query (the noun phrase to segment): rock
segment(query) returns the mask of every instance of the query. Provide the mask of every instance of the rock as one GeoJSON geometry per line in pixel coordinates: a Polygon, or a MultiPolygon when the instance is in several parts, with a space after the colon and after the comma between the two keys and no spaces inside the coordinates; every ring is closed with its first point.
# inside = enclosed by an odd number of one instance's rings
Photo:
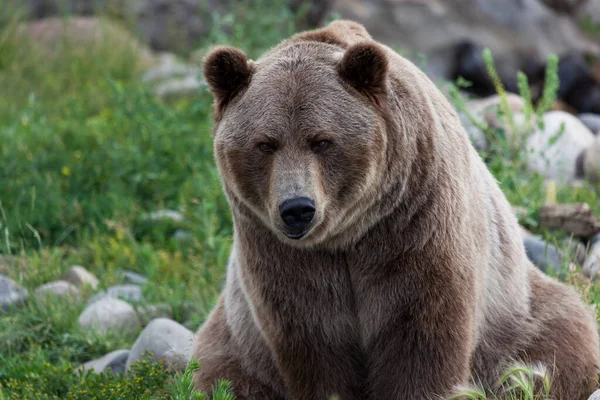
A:
{"type": "Polygon", "coordinates": [[[173,315],[171,305],[162,303],[164,304],[149,305],[145,305],[139,306],[135,308],[141,321],[143,325],[147,325],[151,321],[157,318],[166,318],[170,319],[173,315]]]}
{"type": "Polygon", "coordinates": [[[571,181],[577,178],[577,160],[581,153],[592,145],[594,136],[577,118],[570,114],[559,111],[552,111],[543,115],[542,120],[544,125],[543,129],[538,128],[526,138],[527,154],[527,164],[531,170],[550,179],[561,181],[571,181]],[[564,124],[564,130],[561,129],[564,124]]]}
{"type": "Polygon", "coordinates": [[[191,353],[194,334],[188,329],[174,321],[164,318],[159,318],[151,321],[145,329],[141,332],[132,348],[126,363],[126,369],[129,370],[130,366],[136,361],[142,358],[145,352],[150,351],[153,355],[154,360],[162,360],[168,368],[176,370],[184,370],[191,353]]]}
{"type": "Polygon", "coordinates": [[[600,400],[600,389],[598,390],[597,390],[590,396],[588,400],[600,400]]]}
{"type": "Polygon", "coordinates": [[[596,136],[600,134],[600,114],[587,113],[583,113],[578,116],[580,120],[590,131],[596,135],[596,136]]]}
{"type": "Polygon", "coordinates": [[[125,284],[113,286],[104,291],[100,292],[95,295],[88,301],[88,306],[102,299],[110,297],[122,299],[134,303],[138,303],[144,300],[141,287],[139,285],[131,284],[125,284]]]}
{"type": "Polygon", "coordinates": [[[555,246],[537,238],[529,236],[525,236],[523,240],[527,256],[532,262],[535,265],[544,272],[559,272],[562,268],[561,260],[563,256],[560,250],[555,246]]]}
{"type": "Polygon", "coordinates": [[[595,139],[592,145],[586,150],[582,157],[583,168],[584,170],[584,175],[591,183],[596,184],[600,184],[600,134],[595,139]]]}
{"type": "Polygon", "coordinates": [[[69,282],[62,280],[51,282],[42,285],[35,289],[35,293],[38,298],[44,298],[50,295],[61,297],[69,297],[78,301],[81,300],[80,292],[79,292],[78,288],[69,282]]]}
{"type": "Polygon", "coordinates": [[[558,73],[560,84],[557,98],[564,100],[567,104],[571,106],[579,113],[600,113],[600,82],[597,81],[581,53],[573,53],[560,58],[558,73]]]}
{"type": "Polygon", "coordinates": [[[99,44],[105,44],[116,52],[128,53],[134,55],[134,59],[144,68],[154,64],[155,60],[151,51],[137,40],[131,33],[114,21],[97,17],[80,17],[60,17],[45,18],[41,20],[22,23],[17,27],[17,34],[21,34],[48,49],[48,55],[57,55],[56,48],[66,39],[69,45],[69,51],[75,51],[99,44]]]}
{"type": "Polygon", "coordinates": [[[13,280],[6,276],[0,274],[0,312],[5,311],[12,307],[20,306],[28,299],[28,295],[27,291],[15,283],[13,280]]]}
{"type": "Polygon", "coordinates": [[[64,276],[64,280],[73,284],[74,285],[79,287],[84,286],[89,286],[93,289],[96,289],[98,287],[99,283],[98,279],[91,273],[81,266],[76,265],[70,268],[64,276]]]}
{"type": "Polygon", "coordinates": [[[182,229],[177,229],[174,233],[172,237],[176,240],[181,243],[185,243],[191,241],[194,235],[190,232],[182,229]]]}
{"type": "Polygon", "coordinates": [[[600,268],[600,243],[595,243],[591,248],[585,261],[582,268],[582,272],[584,275],[593,279],[597,279],[600,268]]]}
{"type": "Polygon", "coordinates": [[[100,358],[89,361],[82,365],[83,370],[90,370],[97,373],[107,372],[110,368],[113,374],[124,373],[127,359],[130,351],[126,349],[122,349],[111,352],[100,358]]]}
{"type": "Polygon", "coordinates": [[[101,333],[105,333],[110,330],[119,331],[134,331],[140,328],[140,322],[134,308],[125,301],[111,297],[104,297],[88,306],[79,317],[79,325],[83,328],[96,330],[101,333]]]}
{"type": "Polygon", "coordinates": [[[124,271],[123,274],[123,282],[126,284],[133,284],[137,285],[142,286],[148,283],[149,279],[144,276],[135,272],[131,271],[124,271]]]}
{"type": "MultiPolygon", "coordinates": [[[[600,46],[580,32],[577,22],[572,19],[557,14],[537,0],[415,0],[407,1],[373,0],[366,2],[354,0],[335,0],[332,11],[340,13],[342,17],[355,20],[363,24],[376,40],[410,51],[417,51],[423,54],[426,60],[441,52],[452,49],[452,54],[458,54],[458,46],[468,40],[475,46],[490,47],[495,59],[503,63],[502,69],[508,71],[525,70],[536,70],[535,65],[544,61],[549,54],[564,54],[568,52],[589,52],[597,54],[600,50],[600,46]]],[[[452,70],[455,65],[437,69],[444,71],[452,70]]],[[[445,58],[454,62],[453,57],[445,58]]]]}
{"type": "Polygon", "coordinates": [[[171,53],[162,53],[158,58],[157,63],[152,68],[145,72],[141,80],[146,83],[154,83],[163,81],[174,78],[179,78],[187,76],[197,76],[201,73],[198,67],[191,66],[179,61],[175,55],[171,53]]]}

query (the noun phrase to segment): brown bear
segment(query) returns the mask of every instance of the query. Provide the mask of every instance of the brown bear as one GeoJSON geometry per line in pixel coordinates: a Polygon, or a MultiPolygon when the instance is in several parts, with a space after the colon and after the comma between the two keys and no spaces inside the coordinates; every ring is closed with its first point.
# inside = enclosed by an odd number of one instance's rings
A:
{"type": "Polygon", "coordinates": [[[321,400],[337,394],[340,399],[436,399],[450,396],[458,386],[475,381],[494,389],[501,371],[515,361],[546,366],[552,375],[552,396],[562,400],[583,399],[596,384],[600,353],[595,321],[574,290],[542,274],[526,259],[519,226],[503,193],[470,143],[455,111],[437,88],[417,67],[385,46],[374,41],[360,24],[338,20],[325,28],[299,34],[276,46],[257,61],[249,61],[240,49],[217,46],[204,60],[203,72],[215,98],[214,151],[234,222],[234,246],[228,266],[226,286],[218,303],[197,334],[193,356],[202,366],[195,376],[195,387],[208,392],[219,378],[230,380],[237,399],[266,399],[321,400]]]}

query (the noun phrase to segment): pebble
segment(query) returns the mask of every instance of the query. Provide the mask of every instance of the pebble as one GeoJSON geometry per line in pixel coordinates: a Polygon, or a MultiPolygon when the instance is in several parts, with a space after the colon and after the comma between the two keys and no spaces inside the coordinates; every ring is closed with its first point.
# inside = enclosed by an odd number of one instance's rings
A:
{"type": "Polygon", "coordinates": [[[110,330],[121,331],[133,331],[139,329],[141,325],[137,314],[134,308],[129,304],[122,300],[108,296],[101,299],[88,306],[79,317],[79,324],[82,328],[93,329],[101,333],[105,333],[110,330]]]}
{"type": "Polygon", "coordinates": [[[99,282],[95,275],[89,272],[88,270],[81,266],[76,265],[70,268],[65,275],[63,279],[79,287],[84,286],[89,286],[93,289],[97,289],[99,282]]]}
{"type": "Polygon", "coordinates": [[[126,284],[133,284],[137,285],[142,286],[148,283],[149,279],[144,276],[135,272],[131,271],[124,271],[123,274],[123,282],[126,284]]]}
{"type": "Polygon", "coordinates": [[[88,301],[88,305],[92,304],[104,298],[109,297],[122,299],[126,301],[134,303],[138,303],[144,300],[141,287],[139,285],[131,284],[125,284],[113,286],[104,291],[100,292],[95,295],[88,301]]]}
{"type": "Polygon", "coordinates": [[[134,362],[142,358],[147,351],[152,353],[154,360],[162,360],[167,367],[173,370],[184,370],[191,354],[194,335],[191,331],[178,323],[172,320],[164,318],[158,318],[151,321],[145,329],[141,332],[132,348],[126,363],[126,370],[128,370],[134,362]]]}
{"type": "Polygon", "coordinates": [[[578,115],[579,120],[593,133],[596,135],[600,134],[600,114],[588,113],[584,113],[578,115]]]}

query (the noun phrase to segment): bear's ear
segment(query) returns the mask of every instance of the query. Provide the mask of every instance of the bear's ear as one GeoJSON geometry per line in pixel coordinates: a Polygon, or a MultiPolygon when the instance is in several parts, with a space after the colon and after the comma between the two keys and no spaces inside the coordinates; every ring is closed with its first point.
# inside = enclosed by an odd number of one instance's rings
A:
{"type": "Polygon", "coordinates": [[[218,46],[211,51],[203,60],[203,74],[215,98],[216,111],[220,113],[233,97],[250,84],[253,68],[249,63],[245,55],[241,50],[227,46],[218,46]]]}
{"type": "Polygon", "coordinates": [[[362,42],[351,46],[345,53],[338,67],[338,71],[342,79],[348,83],[361,93],[375,97],[385,93],[388,69],[388,61],[385,52],[376,44],[372,42],[362,42]]]}

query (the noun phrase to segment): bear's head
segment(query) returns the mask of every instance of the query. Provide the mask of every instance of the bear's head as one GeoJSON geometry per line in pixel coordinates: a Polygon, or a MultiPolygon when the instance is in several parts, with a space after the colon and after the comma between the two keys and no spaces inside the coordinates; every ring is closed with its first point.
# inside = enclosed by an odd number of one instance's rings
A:
{"type": "Polygon", "coordinates": [[[214,148],[217,162],[225,189],[235,214],[236,209],[256,216],[285,243],[303,247],[325,242],[353,226],[381,194],[381,178],[386,169],[388,138],[384,108],[388,102],[389,78],[388,57],[384,48],[372,40],[360,25],[354,24],[345,35],[332,35],[331,30],[313,31],[283,43],[255,62],[249,61],[241,50],[230,47],[216,47],[205,57],[202,71],[215,98],[214,148]],[[344,43],[349,34],[354,36],[353,43],[344,43]]]}

